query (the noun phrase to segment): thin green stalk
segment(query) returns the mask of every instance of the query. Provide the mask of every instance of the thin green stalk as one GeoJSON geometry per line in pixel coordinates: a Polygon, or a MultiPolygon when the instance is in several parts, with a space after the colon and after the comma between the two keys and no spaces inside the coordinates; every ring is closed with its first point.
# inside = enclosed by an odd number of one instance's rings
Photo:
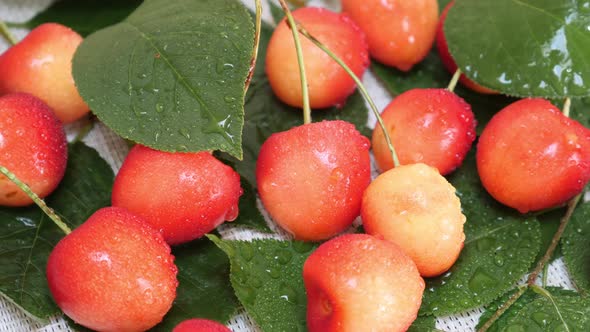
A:
{"type": "Polygon", "coordinates": [[[455,89],[460,77],[462,73],[461,69],[458,68],[455,72],[447,88],[448,91],[454,92],[454,88],[455,89]]]}
{"type": "Polygon", "coordinates": [[[18,43],[17,39],[13,36],[6,24],[2,21],[0,19],[0,34],[12,45],[14,45],[18,43]]]}
{"type": "Polygon", "coordinates": [[[569,332],[570,330],[559,309],[553,298],[553,296],[545,289],[536,285],[530,285],[531,289],[538,294],[550,300],[563,325],[564,327],[564,331],[569,332]]]}
{"type": "Polygon", "coordinates": [[[549,265],[545,265],[543,269],[542,282],[542,287],[546,287],[547,286],[548,278],[548,271],[549,265]]]}
{"type": "Polygon", "coordinates": [[[560,225],[556,233],[555,233],[547,250],[543,257],[538,262],[535,269],[533,271],[529,276],[527,283],[530,285],[534,285],[536,279],[543,269],[546,264],[548,263],[552,256],[567,225],[568,224],[575,209],[582,196],[581,193],[568,202],[568,205],[566,213],[560,221],[560,225]]]}
{"type": "Polygon", "coordinates": [[[47,206],[43,200],[30,189],[30,187],[17,178],[16,175],[3,166],[0,166],[0,173],[6,176],[10,180],[14,183],[30,197],[50,218],[66,235],[72,232],[70,229],[52,209],[47,206]]]}
{"type": "Polygon", "coordinates": [[[562,109],[563,114],[567,117],[569,117],[570,114],[571,100],[569,97],[567,97],[564,102],[563,111],[562,109]]]}
{"type": "Polygon", "coordinates": [[[366,99],[377,119],[379,124],[383,130],[386,141],[392,156],[395,167],[400,166],[400,162],[385,125],[376,106],[373,101],[368,92],[360,80],[353,71],[349,68],[347,64],[343,61],[322,43],[313,36],[299,24],[297,24],[297,28],[302,35],[307,38],[338,63],[348,74],[354,81],[357,85],[362,95],[366,99]]]}
{"type": "Polygon", "coordinates": [[[294,18],[285,0],[279,0],[285,14],[286,14],[288,26],[290,27],[292,32],[296,50],[299,67],[300,76],[301,80],[301,84],[303,103],[303,110],[304,124],[308,124],[311,123],[311,110],[309,100],[309,94],[306,74],[305,69],[302,49],[301,44],[299,37],[299,33],[297,32],[296,25],[294,18]]]}
{"type": "Polygon", "coordinates": [[[247,77],[245,85],[245,91],[247,91],[250,85],[252,78],[254,74],[258,56],[260,40],[261,33],[262,19],[262,9],[261,0],[255,0],[256,16],[254,46],[254,48],[251,60],[250,66],[250,70],[247,77]]]}

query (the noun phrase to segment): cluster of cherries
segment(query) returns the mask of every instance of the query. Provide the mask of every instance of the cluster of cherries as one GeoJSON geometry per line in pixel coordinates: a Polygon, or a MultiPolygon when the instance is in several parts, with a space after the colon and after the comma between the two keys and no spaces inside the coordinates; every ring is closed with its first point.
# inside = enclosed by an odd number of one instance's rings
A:
{"type": "MultiPolygon", "coordinates": [[[[305,124],[270,136],[261,148],[256,165],[257,185],[262,203],[274,221],[299,241],[325,241],[305,262],[303,274],[308,300],[307,323],[310,331],[404,331],[416,319],[425,285],[423,278],[437,276],[448,270],[460,255],[465,238],[463,227],[466,220],[454,187],[443,177],[459,167],[475,140],[476,119],[468,103],[448,89],[414,89],[397,96],[381,113],[386,133],[377,125],[370,141],[344,120],[305,124]],[[366,233],[337,236],[348,229],[360,214],[366,233]],[[370,145],[382,174],[371,182],[370,145]],[[390,152],[385,133],[392,139],[399,162],[390,152]]],[[[112,195],[112,207],[103,208],[58,243],[48,259],[47,278],[52,295],[63,312],[82,325],[99,331],[142,331],[152,327],[162,320],[176,297],[177,271],[170,247],[202,237],[224,221],[236,219],[241,188],[239,174],[208,153],[168,153],[137,145],[131,149],[116,177],[112,195]]],[[[74,121],[89,111],[78,94],[71,75],[71,58],[82,38],[70,29],[56,24],[45,24],[0,56],[0,162],[42,198],[52,193],[63,177],[67,161],[67,144],[62,124],[74,121]]],[[[477,167],[483,185],[496,200],[523,213],[560,206],[579,193],[590,178],[590,131],[543,99],[523,99],[498,112],[485,128],[477,146],[477,167]]],[[[441,58],[451,72],[458,69],[448,51],[442,27],[449,5],[440,18],[437,0],[408,1],[342,0],[343,14],[317,8],[304,8],[294,11],[295,20],[361,76],[369,66],[369,57],[406,72],[425,57],[436,39],[441,58]]],[[[347,72],[312,42],[304,39],[302,45],[311,107],[317,109],[343,104],[357,86],[347,72]]],[[[283,20],[273,33],[266,56],[266,72],[275,95],[288,105],[303,107],[297,54],[288,24],[283,20]]],[[[33,201],[6,177],[0,175],[0,205],[25,207],[33,201]]],[[[177,331],[218,331],[200,319],[177,327],[177,331]]],[[[461,83],[481,93],[496,93],[461,76],[461,83]]]]}

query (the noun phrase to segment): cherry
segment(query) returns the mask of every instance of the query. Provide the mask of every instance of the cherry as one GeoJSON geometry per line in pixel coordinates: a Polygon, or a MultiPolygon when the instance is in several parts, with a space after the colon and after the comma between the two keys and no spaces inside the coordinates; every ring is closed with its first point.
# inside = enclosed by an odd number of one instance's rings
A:
{"type": "Polygon", "coordinates": [[[579,123],[565,116],[547,100],[536,98],[534,99],[523,99],[509,105],[496,114],[484,129],[479,140],[476,157],[478,171],[483,185],[494,198],[504,204],[516,209],[522,213],[550,208],[561,205],[579,193],[590,179],[590,131],[579,123]]]}
{"type": "Polygon", "coordinates": [[[171,332],[231,332],[231,330],[218,322],[210,320],[204,319],[190,319],[182,322],[177,325],[171,332]]]}
{"type": "Polygon", "coordinates": [[[307,304],[307,324],[310,332],[369,331],[405,331],[416,318],[421,302],[425,284],[412,260],[395,244],[364,234],[349,234],[332,239],[324,243],[308,257],[303,268],[303,278],[308,299],[307,304]]]}
{"type": "MultiPolygon", "coordinates": [[[[414,89],[405,92],[396,97],[385,109],[381,115],[389,134],[398,154],[401,164],[423,163],[437,168],[441,174],[448,174],[458,167],[462,162],[470,148],[476,136],[475,132],[476,124],[470,105],[457,95],[445,89],[414,89]]],[[[373,132],[372,141],[373,149],[376,161],[381,170],[385,171],[393,167],[392,158],[384,137],[382,128],[376,125],[373,132]]]]}
{"type": "Polygon", "coordinates": [[[369,141],[357,131],[352,124],[342,121],[323,121],[293,128],[287,131],[271,135],[262,145],[256,167],[256,175],[260,197],[266,209],[274,220],[297,239],[315,241],[329,238],[345,230],[359,214],[362,194],[370,181],[369,141]]]}
{"type": "MultiPolygon", "coordinates": [[[[25,183],[41,198],[48,196],[59,184],[65,173],[67,161],[67,140],[62,125],[50,108],[43,102],[37,98],[28,94],[16,93],[0,97],[0,165],[5,167],[16,175],[19,179],[25,183]]],[[[0,205],[7,206],[25,206],[34,203],[29,197],[11,181],[4,176],[0,174],[0,205]]]]}
{"type": "Polygon", "coordinates": [[[380,62],[407,72],[416,64],[426,57],[431,48],[435,38],[438,16],[438,2],[434,0],[416,0],[412,1],[398,0],[342,0],[342,10],[350,16],[361,28],[367,36],[371,56],[380,62]]]}
{"type": "Polygon", "coordinates": [[[65,314],[81,325],[99,331],[144,331],[158,324],[171,307],[176,294],[177,283],[177,267],[173,264],[174,258],[170,253],[170,248],[164,241],[161,234],[152,228],[141,218],[125,209],[109,207],[97,211],[84,223],[61,240],[52,251],[48,259],[47,268],[47,277],[49,288],[55,301],[65,314]]]}
{"type": "Polygon", "coordinates": [[[211,231],[223,222],[234,220],[238,214],[238,203],[242,190],[240,186],[240,176],[230,167],[224,164],[207,152],[193,153],[174,153],[158,151],[137,144],[129,153],[116,177],[113,188],[112,205],[123,207],[141,216],[155,228],[161,231],[168,244],[179,244],[198,238],[211,231]]]}
{"type": "Polygon", "coordinates": [[[89,112],[89,108],[81,98],[74,83],[71,64],[73,56],[78,46],[83,40],[81,36],[72,30],[62,25],[55,23],[45,23],[34,29],[21,41],[0,55],[0,94],[15,92],[26,92],[36,96],[48,104],[63,123],[70,123],[80,118],[89,112]]]}
{"type": "MultiPolygon", "coordinates": [[[[335,13],[322,8],[306,7],[294,11],[293,15],[298,22],[315,37],[346,62],[357,76],[361,76],[369,65],[368,48],[364,34],[347,15],[335,13]]],[[[343,104],[348,96],[355,90],[356,84],[339,65],[310,41],[306,39],[301,39],[306,76],[312,78],[308,81],[311,108],[323,108],[343,104]]],[[[273,91],[281,101],[291,106],[302,107],[302,94],[298,63],[295,47],[291,32],[285,20],[282,20],[274,31],[268,46],[266,57],[266,72],[273,91]]]]}

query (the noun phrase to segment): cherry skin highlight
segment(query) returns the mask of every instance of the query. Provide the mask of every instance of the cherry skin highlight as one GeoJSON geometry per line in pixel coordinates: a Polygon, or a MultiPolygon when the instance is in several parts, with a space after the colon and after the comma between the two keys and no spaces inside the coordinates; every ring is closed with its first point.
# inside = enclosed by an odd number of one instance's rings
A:
{"type": "Polygon", "coordinates": [[[109,207],[97,211],[87,221],[61,240],[55,247],[48,258],[47,269],[47,277],[49,288],[57,305],[71,318],[79,324],[97,331],[144,331],[158,324],[171,307],[176,294],[177,283],[177,267],[173,264],[174,258],[170,253],[170,248],[165,242],[159,232],[151,228],[143,219],[124,209],[109,207]]]}
{"type": "MultiPolygon", "coordinates": [[[[293,16],[302,26],[346,63],[358,77],[362,77],[369,64],[368,47],[364,34],[347,15],[335,13],[322,8],[306,7],[294,11],[293,16]]],[[[348,96],[355,90],[356,85],[352,79],[337,63],[305,37],[300,36],[306,72],[308,79],[310,102],[311,108],[324,108],[343,104],[348,96]]],[[[298,63],[295,46],[291,31],[284,18],[274,31],[269,43],[266,56],[266,72],[273,91],[280,100],[291,106],[302,107],[302,95],[298,63]]]]}
{"type": "Polygon", "coordinates": [[[232,221],[238,216],[238,202],[242,192],[239,175],[230,167],[224,164],[207,152],[193,153],[173,153],[154,150],[143,146],[137,145],[131,149],[115,179],[112,196],[112,205],[123,207],[143,217],[153,227],[161,231],[166,241],[172,245],[183,243],[198,238],[211,231],[225,221],[232,221]]]}
{"type": "Polygon", "coordinates": [[[339,332],[372,331],[387,332],[406,331],[417,316],[425,286],[424,281],[420,276],[414,263],[396,244],[365,234],[349,234],[332,239],[324,243],[308,257],[303,268],[303,277],[308,300],[307,305],[307,324],[310,332],[339,332]]]}
{"type": "MultiPolygon", "coordinates": [[[[458,67],[449,51],[443,28],[449,9],[454,5],[454,1],[450,1],[444,9],[441,15],[437,29],[436,36],[436,44],[439,55],[445,67],[450,73],[454,74],[458,67]]],[[[468,78],[465,74],[461,74],[459,81],[466,87],[476,92],[484,94],[497,94],[497,92],[488,88],[482,86],[468,78]]]]}
{"type": "Polygon", "coordinates": [[[539,98],[535,99],[523,99],[509,105],[495,115],[482,132],[477,148],[476,158],[478,171],[483,185],[495,199],[508,206],[516,209],[522,213],[550,208],[561,205],[579,193],[590,179],[590,131],[579,123],[563,115],[560,110],[546,100],[539,98]]]}
{"type": "Polygon", "coordinates": [[[271,135],[262,145],[256,165],[256,177],[261,200],[273,220],[299,240],[316,241],[329,238],[347,229],[359,214],[362,194],[370,181],[369,141],[357,131],[352,124],[342,121],[322,121],[293,128],[287,131],[271,135]]]}
{"type": "MultiPolygon", "coordinates": [[[[4,166],[32,189],[39,197],[44,198],[54,191],[64,176],[67,162],[67,141],[62,125],[48,106],[36,97],[21,92],[0,97],[0,165],[4,166]]],[[[34,203],[25,193],[6,177],[0,174],[0,206],[25,206],[34,203]]]]}
{"type": "Polygon", "coordinates": [[[89,108],[82,99],[77,90],[72,74],[72,58],[78,46],[83,40],[79,34],[65,26],[55,23],[45,23],[34,29],[21,41],[0,55],[0,95],[15,92],[24,92],[32,94],[41,99],[51,107],[59,119],[64,123],[70,123],[80,118],[89,112],[89,108]]]}
{"type": "MultiPolygon", "coordinates": [[[[462,163],[476,136],[476,122],[470,105],[457,95],[445,89],[412,89],[397,96],[385,109],[381,115],[396,150],[401,164],[423,163],[437,168],[441,174],[445,175],[453,171],[462,163]]],[[[383,171],[391,169],[394,164],[380,125],[375,125],[372,138],[373,150],[378,167],[383,171]]]]}
{"type": "Polygon", "coordinates": [[[434,0],[415,0],[411,1],[399,0],[342,0],[342,10],[349,15],[357,23],[367,36],[371,56],[383,64],[397,68],[403,71],[408,71],[416,64],[423,60],[430,51],[435,38],[438,16],[438,2],[434,0]]]}
{"type": "Polygon", "coordinates": [[[463,247],[465,236],[463,228],[466,219],[461,210],[461,204],[455,193],[455,189],[436,169],[423,164],[412,164],[394,168],[378,176],[369,186],[363,196],[361,213],[364,228],[367,233],[392,242],[399,246],[415,263],[421,275],[425,277],[431,277],[439,275],[448,270],[457,259],[463,247]]]}
{"type": "Polygon", "coordinates": [[[210,320],[204,319],[190,319],[182,322],[177,325],[171,332],[231,332],[231,330],[224,325],[218,322],[210,320]]]}

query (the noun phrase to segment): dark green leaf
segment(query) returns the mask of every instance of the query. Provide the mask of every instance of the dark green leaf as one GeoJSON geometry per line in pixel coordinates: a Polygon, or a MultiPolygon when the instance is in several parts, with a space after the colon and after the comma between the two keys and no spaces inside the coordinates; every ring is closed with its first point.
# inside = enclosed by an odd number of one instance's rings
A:
{"type": "MultiPolygon", "coordinates": [[[[590,128],[590,98],[577,98],[572,100],[570,112],[570,117],[576,120],[586,127],[586,128],[590,128]]],[[[560,104],[556,103],[556,105],[561,106],[560,104]]]]}
{"type": "Polygon", "coordinates": [[[61,0],[53,4],[48,8],[24,24],[24,26],[32,29],[43,23],[52,22],[59,23],[69,27],[83,36],[86,36],[96,31],[119,22],[125,18],[143,2],[140,0],[61,0]]]}
{"type": "Polygon", "coordinates": [[[251,242],[237,241],[226,241],[210,235],[210,239],[214,242],[229,256],[231,263],[231,282],[238,298],[249,314],[257,323],[263,331],[302,331],[306,329],[306,297],[302,275],[303,264],[309,255],[317,247],[312,243],[270,240],[255,240],[251,242]]]}
{"type": "Polygon", "coordinates": [[[231,225],[248,227],[266,233],[272,233],[260,211],[257,206],[257,199],[255,190],[251,184],[242,177],[241,184],[243,190],[244,190],[243,194],[240,198],[239,207],[239,214],[237,219],[231,223],[231,225]]]}
{"type": "MultiPolygon", "coordinates": [[[[540,260],[544,255],[551,243],[553,237],[557,231],[559,227],[560,221],[566,213],[566,208],[559,208],[559,209],[547,212],[536,217],[539,221],[541,233],[541,249],[538,254],[535,260],[536,262],[540,260]]],[[[560,246],[558,246],[554,252],[551,261],[561,256],[560,246]]]]}
{"type": "Polygon", "coordinates": [[[534,218],[521,216],[513,210],[502,206],[490,197],[481,185],[475,165],[475,157],[473,151],[468,154],[461,168],[450,176],[449,180],[457,190],[457,193],[461,200],[463,211],[467,218],[465,229],[466,238],[465,245],[458,260],[450,270],[442,276],[428,280],[421,309],[421,314],[448,315],[487,304],[505,293],[528,271],[539,251],[541,239],[539,223],[534,218]]]}
{"type": "MultiPolygon", "coordinates": [[[[45,319],[59,312],[49,292],[45,275],[45,268],[49,254],[58,241],[65,235],[38,207],[32,206],[24,208],[12,208],[0,207],[0,258],[0,293],[34,317],[45,319]]],[[[72,229],[82,223],[98,209],[110,204],[111,192],[114,176],[112,169],[95,151],[80,142],[69,146],[69,159],[65,176],[57,190],[46,200],[47,204],[55,210],[72,229]]]]}
{"type": "Polygon", "coordinates": [[[163,0],[147,0],[123,22],[91,34],[78,48],[73,61],[73,74],[79,91],[92,110],[106,125],[125,138],[160,150],[171,151],[189,151],[222,150],[238,158],[242,157],[241,138],[243,123],[244,82],[249,71],[253,48],[254,32],[252,20],[247,10],[238,0],[180,0],[171,2],[163,0]]]}
{"type": "MultiPolygon", "coordinates": [[[[260,46],[260,55],[256,67],[255,73],[246,98],[245,110],[246,114],[243,135],[243,145],[244,155],[243,161],[235,164],[236,170],[252,184],[256,184],[255,173],[255,164],[262,143],[273,133],[287,130],[295,126],[303,124],[302,110],[288,106],[280,102],[274,95],[264,72],[266,48],[272,32],[272,27],[263,23],[260,46]]],[[[370,135],[370,131],[366,126],[368,119],[368,110],[360,93],[356,92],[350,97],[342,108],[335,108],[313,111],[312,116],[314,122],[325,120],[339,119],[353,123],[360,132],[366,136],[370,135]]]]}
{"type": "Polygon", "coordinates": [[[433,316],[420,316],[414,321],[407,331],[408,332],[433,332],[438,331],[435,326],[436,322],[436,318],[433,316]]]}
{"type": "Polygon", "coordinates": [[[565,263],[573,281],[578,289],[585,294],[590,294],[590,203],[580,203],[576,208],[564,232],[561,243],[565,263]]]}
{"type": "MultiPolygon", "coordinates": [[[[376,76],[381,80],[385,87],[392,95],[396,96],[408,90],[416,88],[446,88],[452,76],[444,67],[436,50],[432,50],[428,55],[425,60],[413,67],[411,71],[406,73],[375,62],[372,65],[372,69],[376,76]]],[[[470,104],[477,120],[477,132],[480,133],[493,115],[516,99],[500,95],[485,95],[474,92],[458,84],[454,92],[470,104]]]]}
{"type": "Polygon", "coordinates": [[[239,303],[229,282],[230,264],[227,255],[207,238],[203,238],[185,245],[172,248],[179,271],[178,274],[179,286],[177,290],[177,296],[171,309],[165,317],[163,322],[151,330],[155,331],[170,331],[181,321],[192,318],[203,318],[215,320],[224,323],[236,313],[239,303]]]}
{"type": "Polygon", "coordinates": [[[449,12],[444,27],[449,49],[457,63],[467,76],[487,87],[513,96],[539,96],[556,98],[585,96],[590,95],[590,44],[590,7],[587,1],[523,0],[458,0],[449,12]]]}
{"type": "MultiPolygon", "coordinates": [[[[551,288],[544,289],[540,289],[536,292],[529,288],[488,330],[489,332],[512,331],[577,331],[581,332],[590,330],[590,298],[580,297],[577,293],[557,288],[551,288]]],[[[507,300],[510,296],[505,296],[501,300],[497,301],[488,308],[481,317],[478,328],[486,322],[492,316],[499,306],[507,300]]]]}

